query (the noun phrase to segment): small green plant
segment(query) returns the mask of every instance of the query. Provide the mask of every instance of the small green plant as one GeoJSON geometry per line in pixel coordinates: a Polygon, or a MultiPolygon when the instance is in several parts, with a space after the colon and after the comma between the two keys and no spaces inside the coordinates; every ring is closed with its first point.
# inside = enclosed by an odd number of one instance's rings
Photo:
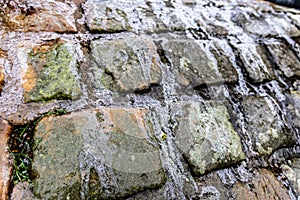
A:
{"type": "Polygon", "coordinates": [[[31,150],[32,146],[32,136],[34,129],[34,123],[31,123],[24,126],[19,126],[15,128],[10,140],[10,148],[9,150],[11,155],[13,159],[13,171],[12,180],[14,185],[19,182],[26,181],[30,182],[30,174],[29,174],[31,166],[32,158],[32,154],[31,150]]]}
{"type": "Polygon", "coordinates": [[[34,121],[25,125],[19,126],[15,126],[14,131],[10,139],[9,146],[10,146],[9,150],[10,154],[13,159],[13,168],[12,181],[14,185],[20,182],[26,181],[31,182],[30,172],[31,168],[32,160],[32,155],[34,148],[34,142],[33,138],[35,126],[43,117],[48,116],[55,115],[55,116],[59,115],[63,115],[69,113],[64,109],[57,109],[44,114],[34,121]]]}

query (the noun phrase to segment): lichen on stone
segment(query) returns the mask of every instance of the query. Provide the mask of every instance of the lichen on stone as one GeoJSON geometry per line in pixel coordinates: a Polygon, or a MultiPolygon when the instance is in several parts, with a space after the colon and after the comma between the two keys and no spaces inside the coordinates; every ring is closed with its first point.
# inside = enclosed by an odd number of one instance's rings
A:
{"type": "Polygon", "coordinates": [[[64,44],[58,44],[45,51],[37,50],[33,50],[29,53],[28,64],[28,68],[23,78],[24,82],[23,87],[25,91],[24,98],[24,102],[30,102],[45,101],[53,99],[78,99],[80,96],[80,86],[76,70],[77,66],[75,57],[74,56],[74,49],[70,45],[64,44]]]}
{"type": "Polygon", "coordinates": [[[202,175],[213,170],[237,163],[245,158],[244,152],[243,152],[240,139],[229,119],[229,115],[225,106],[219,105],[216,103],[212,103],[212,105],[193,102],[193,103],[182,102],[174,107],[173,113],[181,109],[182,114],[177,116],[178,125],[175,130],[175,143],[180,150],[189,162],[195,174],[202,175]]]}

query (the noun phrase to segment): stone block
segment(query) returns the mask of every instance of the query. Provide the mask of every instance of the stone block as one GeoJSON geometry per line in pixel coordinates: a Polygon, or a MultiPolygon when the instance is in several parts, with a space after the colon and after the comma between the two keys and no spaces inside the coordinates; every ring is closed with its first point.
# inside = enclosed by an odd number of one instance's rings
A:
{"type": "Polygon", "coordinates": [[[154,131],[151,123],[147,118],[147,109],[131,108],[103,108],[94,110],[87,110],[63,116],[45,118],[37,125],[34,140],[35,140],[36,148],[33,154],[33,171],[35,175],[33,182],[33,190],[35,195],[39,198],[45,199],[54,198],[88,199],[101,198],[119,198],[127,196],[143,190],[156,188],[164,183],[165,178],[161,163],[158,145],[154,139],[154,131]]]}

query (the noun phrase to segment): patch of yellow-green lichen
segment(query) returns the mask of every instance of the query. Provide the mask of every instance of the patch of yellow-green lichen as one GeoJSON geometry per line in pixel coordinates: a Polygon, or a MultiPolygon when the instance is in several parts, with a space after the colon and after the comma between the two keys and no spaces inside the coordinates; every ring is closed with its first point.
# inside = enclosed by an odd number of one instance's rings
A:
{"type": "Polygon", "coordinates": [[[35,71],[37,76],[36,80],[35,85],[32,90],[25,94],[25,102],[32,102],[45,100],[58,99],[78,99],[80,95],[80,85],[78,79],[74,73],[76,69],[76,62],[72,56],[67,46],[63,44],[47,52],[39,52],[35,54],[32,51],[29,55],[29,65],[31,65],[35,71]]]}

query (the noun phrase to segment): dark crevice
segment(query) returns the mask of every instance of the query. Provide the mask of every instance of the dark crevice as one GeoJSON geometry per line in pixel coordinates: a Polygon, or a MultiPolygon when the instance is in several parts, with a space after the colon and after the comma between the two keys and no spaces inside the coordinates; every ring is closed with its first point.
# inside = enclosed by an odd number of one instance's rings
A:
{"type": "Polygon", "coordinates": [[[172,65],[171,62],[166,55],[164,50],[161,44],[162,41],[154,41],[154,42],[157,47],[157,52],[160,58],[160,59],[162,62],[163,63],[170,66],[172,65]]]}
{"type": "Polygon", "coordinates": [[[193,35],[194,39],[199,40],[208,40],[209,38],[209,34],[204,31],[199,27],[198,29],[188,29],[189,32],[193,35]]]}

